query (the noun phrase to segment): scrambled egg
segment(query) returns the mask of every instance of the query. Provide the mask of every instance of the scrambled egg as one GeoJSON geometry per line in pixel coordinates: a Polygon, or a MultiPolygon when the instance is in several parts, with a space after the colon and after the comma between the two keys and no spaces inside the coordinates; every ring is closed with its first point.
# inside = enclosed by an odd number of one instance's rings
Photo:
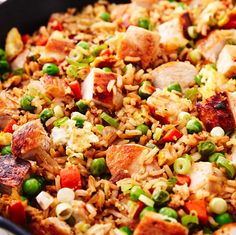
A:
{"type": "Polygon", "coordinates": [[[90,147],[91,143],[95,143],[99,141],[98,137],[91,131],[92,127],[91,123],[87,121],[84,121],[84,125],[83,128],[80,128],[76,127],[76,121],[74,119],[78,113],[73,113],[72,115],[72,119],[71,119],[67,120],[64,124],[59,127],[54,127],[52,130],[51,136],[53,141],[55,145],[66,145],[66,152],[69,156],[75,153],[80,153],[84,151],[90,147]]]}

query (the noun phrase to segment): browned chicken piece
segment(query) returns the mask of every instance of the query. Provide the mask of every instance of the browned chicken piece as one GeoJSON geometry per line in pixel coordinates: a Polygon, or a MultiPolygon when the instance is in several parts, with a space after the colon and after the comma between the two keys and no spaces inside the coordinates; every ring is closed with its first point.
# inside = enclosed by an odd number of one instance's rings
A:
{"type": "Polygon", "coordinates": [[[41,83],[42,82],[44,89],[45,87],[46,94],[54,98],[61,98],[67,95],[72,95],[72,92],[69,86],[66,82],[66,81],[61,79],[58,77],[45,75],[41,78],[40,79],[41,83]]]}
{"type": "Polygon", "coordinates": [[[40,235],[71,235],[72,233],[70,226],[63,221],[62,221],[55,217],[50,217],[48,218],[43,220],[40,227],[40,235]]]}
{"type": "Polygon", "coordinates": [[[187,32],[187,28],[192,25],[191,20],[188,13],[183,13],[185,14],[182,14],[178,17],[166,22],[159,25],[158,29],[160,36],[160,42],[164,47],[166,51],[172,51],[176,50],[181,47],[185,46],[188,42],[187,38],[188,36],[187,32]]]}
{"type": "Polygon", "coordinates": [[[166,88],[171,84],[177,82],[179,83],[182,89],[185,89],[194,84],[194,76],[196,75],[197,71],[195,67],[189,63],[187,62],[179,62],[175,61],[177,62],[170,62],[163,64],[155,69],[154,69],[152,73],[154,86],[162,89],[166,88]]]}
{"type": "Polygon", "coordinates": [[[214,30],[205,38],[198,41],[197,44],[197,48],[205,58],[207,60],[211,62],[216,63],[216,62],[221,51],[225,45],[227,41],[227,40],[231,39],[233,35],[233,31],[231,30],[214,30]]]}
{"type": "Polygon", "coordinates": [[[225,45],[221,52],[220,53],[217,62],[217,70],[221,73],[225,75],[227,77],[231,77],[236,75],[236,46],[234,45],[225,45]]]}
{"type": "Polygon", "coordinates": [[[48,153],[50,149],[51,144],[51,140],[48,136],[44,128],[39,119],[38,120],[34,120],[27,123],[18,128],[13,134],[12,141],[12,152],[14,156],[19,157],[26,160],[32,159],[36,159],[37,162],[44,167],[49,171],[54,173],[58,171],[58,164],[48,153]]]}
{"type": "Polygon", "coordinates": [[[202,102],[197,103],[197,107],[198,115],[199,118],[203,123],[207,131],[211,131],[213,127],[219,126],[223,128],[225,132],[226,132],[236,127],[235,122],[235,118],[232,111],[228,97],[229,93],[223,92],[221,92],[209,98],[202,102]]]}
{"type": "Polygon", "coordinates": [[[228,224],[223,225],[220,229],[219,229],[214,232],[213,235],[235,235],[236,233],[236,223],[230,223],[228,224]]]}
{"type": "Polygon", "coordinates": [[[0,192],[9,194],[11,193],[11,189],[14,188],[20,189],[22,183],[29,173],[30,169],[31,166],[29,162],[19,158],[17,158],[12,155],[5,155],[4,157],[0,157],[0,192]]]}
{"type": "Polygon", "coordinates": [[[189,234],[187,228],[182,225],[175,220],[165,216],[159,214],[154,212],[146,212],[136,228],[133,234],[134,235],[185,235],[189,234]]]}
{"type": "Polygon", "coordinates": [[[143,7],[148,9],[152,7],[152,5],[158,2],[158,0],[132,0],[132,3],[134,3],[138,6],[143,7]]]}
{"type": "Polygon", "coordinates": [[[28,54],[29,56],[30,51],[28,49],[24,49],[12,62],[11,64],[11,68],[14,70],[21,68],[23,68],[26,61],[28,54]]]}
{"type": "MultiPolygon", "coordinates": [[[[143,157],[143,160],[148,153],[149,153],[150,149],[141,145],[133,144],[129,144],[127,145],[113,145],[109,147],[106,153],[106,162],[112,176],[112,181],[118,181],[118,180],[132,176],[132,174],[138,173],[143,166],[142,159],[143,157]]],[[[147,170],[151,170],[156,168],[155,162],[153,162],[148,166],[147,170]]]]}
{"type": "Polygon", "coordinates": [[[92,100],[99,105],[112,109],[118,109],[122,106],[123,98],[122,94],[121,93],[117,88],[115,92],[112,88],[109,91],[108,86],[111,82],[113,82],[113,86],[115,86],[117,79],[117,74],[109,72],[105,72],[100,69],[96,68],[91,70],[91,71],[82,84],[81,89],[83,99],[88,100],[92,100]]]}
{"type": "Polygon", "coordinates": [[[159,51],[159,37],[158,33],[154,32],[138,27],[134,26],[130,26],[126,32],[118,47],[118,57],[122,59],[127,60],[127,57],[132,57],[141,58],[139,59],[141,60],[136,62],[141,62],[143,69],[150,67],[152,63],[153,63],[157,56],[159,51]]]}

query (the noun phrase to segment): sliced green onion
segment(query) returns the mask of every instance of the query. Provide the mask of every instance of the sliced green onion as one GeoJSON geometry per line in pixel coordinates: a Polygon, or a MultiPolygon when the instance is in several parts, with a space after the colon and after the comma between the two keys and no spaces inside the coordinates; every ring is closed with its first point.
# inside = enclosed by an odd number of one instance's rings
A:
{"type": "Polygon", "coordinates": [[[84,58],[81,62],[81,63],[85,63],[88,64],[94,61],[95,59],[96,58],[92,55],[91,55],[84,57],[84,58]]]}
{"type": "Polygon", "coordinates": [[[66,74],[70,77],[74,78],[78,76],[78,71],[76,66],[71,64],[71,65],[68,66],[66,70],[66,74]]]}
{"type": "Polygon", "coordinates": [[[107,44],[103,44],[101,45],[100,45],[94,48],[92,52],[92,53],[94,56],[98,56],[100,52],[108,47],[108,45],[107,44]]]}
{"type": "Polygon", "coordinates": [[[144,203],[144,204],[150,207],[153,207],[155,203],[153,200],[146,196],[142,194],[141,194],[138,199],[140,199],[138,200],[144,203]]]}
{"type": "Polygon", "coordinates": [[[195,81],[197,85],[200,85],[198,86],[202,85],[202,77],[204,77],[200,74],[197,74],[194,78],[195,81]]]}
{"type": "Polygon", "coordinates": [[[7,145],[3,147],[1,151],[2,156],[3,155],[7,155],[12,154],[12,149],[11,145],[7,145]]]}
{"type": "Polygon", "coordinates": [[[143,99],[147,99],[153,92],[151,88],[150,90],[150,86],[152,86],[152,83],[149,81],[146,81],[142,82],[140,87],[138,91],[139,96],[143,99]]]}
{"type": "Polygon", "coordinates": [[[181,174],[185,175],[189,173],[191,168],[191,161],[190,161],[186,158],[184,158],[180,157],[182,158],[177,158],[176,161],[175,161],[173,166],[174,170],[177,174],[181,174]]]}
{"type": "Polygon", "coordinates": [[[149,211],[153,212],[157,212],[156,211],[153,207],[149,206],[147,207],[145,207],[141,212],[139,216],[140,221],[141,220],[145,214],[145,213],[149,211]]]}
{"type": "Polygon", "coordinates": [[[141,188],[140,186],[133,186],[130,191],[130,199],[135,201],[139,199],[140,195],[145,195],[145,193],[141,188]]]}
{"type": "Polygon", "coordinates": [[[175,91],[182,92],[182,89],[179,83],[177,81],[176,83],[170,84],[167,88],[168,91],[170,92],[174,90],[175,91]]]}
{"type": "Polygon", "coordinates": [[[187,123],[190,119],[191,121],[191,115],[187,112],[180,112],[178,116],[178,120],[181,122],[187,123]]]}
{"type": "Polygon", "coordinates": [[[216,126],[218,127],[214,127],[211,131],[211,133],[210,131],[211,136],[216,137],[223,137],[225,134],[224,130],[219,126],[216,126]]]}
{"type": "Polygon", "coordinates": [[[159,212],[159,213],[175,219],[179,218],[178,217],[178,216],[177,212],[173,209],[169,207],[164,207],[160,209],[159,212]]]}
{"type": "Polygon", "coordinates": [[[198,93],[198,88],[194,87],[194,88],[187,89],[185,92],[184,98],[185,97],[187,99],[191,100],[193,103],[196,99],[197,101],[198,93]]]}
{"type": "Polygon", "coordinates": [[[153,192],[152,197],[155,202],[159,205],[162,205],[169,201],[170,197],[169,193],[165,190],[155,189],[153,192]]]}
{"type": "Polygon", "coordinates": [[[96,129],[97,127],[98,131],[102,132],[104,128],[104,126],[99,124],[96,124],[96,129]]]}
{"type": "Polygon", "coordinates": [[[153,149],[158,147],[154,144],[150,142],[149,141],[146,145],[146,147],[153,149]]]}
{"type": "Polygon", "coordinates": [[[146,18],[143,18],[138,21],[138,26],[145,29],[149,29],[150,25],[150,21],[146,18]]]}
{"type": "Polygon", "coordinates": [[[185,154],[181,156],[181,158],[185,158],[189,160],[191,163],[193,161],[192,157],[188,154],[185,154]]]}
{"type": "Polygon", "coordinates": [[[198,49],[194,49],[188,53],[188,58],[192,63],[196,65],[197,63],[201,61],[202,55],[198,49]]]}
{"type": "Polygon", "coordinates": [[[43,123],[44,122],[45,122],[54,115],[54,113],[52,109],[46,108],[40,113],[39,117],[43,123]]]}
{"type": "Polygon", "coordinates": [[[105,72],[112,72],[112,69],[108,67],[104,67],[102,70],[105,72]]]}
{"type": "Polygon", "coordinates": [[[86,50],[88,50],[90,46],[89,47],[89,43],[82,41],[81,41],[75,46],[78,46],[86,50]]]}
{"type": "Polygon", "coordinates": [[[144,124],[141,124],[137,126],[136,129],[137,130],[141,131],[142,133],[142,135],[146,135],[148,131],[149,127],[148,126],[144,124]]]}
{"type": "Polygon", "coordinates": [[[199,221],[197,216],[190,215],[186,215],[181,218],[181,222],[185,227],[192,228],[194,226],[199,224],[199,221]]]}
{"type": "Polygon", "coordinates": [[[191,39],[196,39],[198,36],[198,32],[197,34],[196,27],[194,26],[189,26],[187,29],[187,30],[189,37],[193,38],[191,39]]]}
{"type": "Polygon", "coordinates": [[[221,214],[226,212],[227,210],[227,203],[224,199],[217,197],[215,198],[214,198],[210,201],[209,205],[211,212],[215,213],[216,214],[221,214]]]}
{"type": "Polygon", "coordinates": [[[171,191],[176,184],[177,182],[177,178],[174,176],[172,176],[172,177],[168,179],[167,184],[167,191],[171,191]]]}
{"type": "Polygon", "coordinates": [[[111,18],[109,13],[108,12],[104,12],[100,14],[100,18],[104,21],[110,21],[111,18]]]}
{"type": "Polygon", "coordinates": [[[119,126],[119,122],[115,119],[111,117],[111,116],[104,112],[99,116],[102,118],[102,119],[113,127],[117,128],[119,126]]]}
{"type": "Polygon", "coordinates": [[[157,141],[160,140],[161,137],[163,132],[162,128],[156,128],[153,135],[153,139],[157,141]]]}
{"type": "Polygon", "coordinates": [[[37,108],[31,104],[33,99],[34,99],[34,97],[30,95],[26,95],[22,96],[22,97],[20,101],[20,105],[22,109],[26,111],[32,112],[37,108]]]}
{"type": "Polygon", "coordinates": [[[69,121],[69,118],[68,117],[64,117],[59,119],[55,121],[54,121],[53,125],[55,126],[53,127],[59,127],[64,124],[65,124],[68,119],[69,121]]]}
{"type": "Polygon", "coordinates": [[[76,106],[77,106],[80,113],[85,114],[86,113],[88,109],[88,105],[82,100],[80,100],[76,102],[76,106]]]}
{"type": "Polygon", "coordinates": [[[211,162],[216,162],[217,160],[220,156],[224,157],[224,154],[222,153],[213,153],[210,157],[209,155],[208,161],[211,162]]]}
{"type": "Polygon", "coordinates": [[[83,118],[79,117],[78,116],[75,120],[76,122],[75,126],[79,128],[83,128],[84,126],[84,124],[85,120],[83,118]]]}
{"type": "Polygon", "coordinates": [[[15,75],[23,75],[24,71],[24,69],[23,68],[19,68],[13,71],[14,76],[15,75]]]}
{"type": "Polygon", "coordinates": [[[69,53],[69,58],[74,61],[79,63],[83,58],[83,54],[77,49],[78,50],[74,49],[69,53]]]}
{"type": "Polygon", "coordinates": [[[124,235],[132,235],[132,232],[128,227],[124,226],[119,229],[119,230],[124,233],[126,234],[124,235]]]}
{"type": "Polygon", "coordinates": [[[224,157],[220,156],[219,156],[217,160],[216,161],[217,166],[219,167],[223,167],[225,170],[228,177],[228,178],[233,179],[235,175],[236,172],[234,166],[230,163],[231,162],[224,157]]]}

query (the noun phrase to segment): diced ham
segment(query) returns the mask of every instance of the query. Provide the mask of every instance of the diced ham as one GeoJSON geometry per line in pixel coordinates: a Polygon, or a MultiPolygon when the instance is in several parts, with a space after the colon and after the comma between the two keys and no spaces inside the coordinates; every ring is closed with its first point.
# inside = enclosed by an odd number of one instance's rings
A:
{"type": "Polygon", "coordinates": [[[19,189],[20,189],[22,183],[29,173],[30,169],[31,166],[29,162],[19,158],[17,158],[11,155],[7,155],[3,157],[0,157],[0,192],[5,193],[9,193],[10,195],[12,187],[19,189]]]}
{"type": "Polygon", "coordinates": [[[186,40],[187,34],[187,27],[191,25],[191,21],[189,16],[188,13],[183,13],[185,14],[182,14],[178,17],[166,22],[159,25],[158,29],[160,36],[160,43],[164,46],[165,50],[169,51],[173,51],[176,50],[181,47],[185,46],[188,42],[187,38],[186,40]]]}
{"type": "Polygon", "coordinates": [[[153,7],[151,6],[159,1],[157,0],[132,0],[132,3],[136,4],[138,6],[149,9],[149,8],[153,7]]]}
{"type": "Polygon", "coordinates": [[[126,32],[118,47],[118,57],[122,59],[126,59],[128,57],[138,57],[140,58],[142,67],[145,69],[151,65],[152,63],[156,58],[159,51],[159,37],[158,33],[154,32],[138,27],[134,26],[130,26],[126,32]]]}
{"type": "MultiPolygon", "coordinates": [[[[146,154],[148,154],[150,150],[149,148],[140,145],[134,144],[129,144],[127,145],[111,145],[106,152],[106,159],[107,165],[111,173],[113,181],[117,181],[123,178],[129,177],[133,174],[138,173],[142,167],[143,166],[142,162],[142,158],[144,158],[146,154]]],[[[151,165],[155,168],[155,164],[154,161],[151,165]]]]}
{"type": "Polygon", "coordinates": [[[39,164],[43,164],[45,168],[51,172],[58,172],[58,165],[57,163],[48,153],[50,149],[51,144],[51,140],[48,136],[44,128],[39,119],[38,120],[34,120],[27,123],[18,128],[13,134],[12,141],[12,152],[14,156],[19,157],[23,159],[36,159],[39,164]]]}
{"type": "Polygon", "coordinates": [[[182,89],[185,89],[194,84],[194,76],[196,75],[197,71],[195,67],[189,63],[187,62],[179,62],[175,61],[177,62],[169,62],[162,65],[156,68],[152,73],[154,86],[158,88],[163,89],[167,87],[171,84],[177,82],[179,83],[182,89]]]}
{"type": "Polygon", "coordinates": [[[205,58],[207,60],[211,62],[216,63],[216,62],[218,58],[219,54],[225,45],[228,39],[229,40],[233,35],[233,31],[231,30],[214,30],[205,38],[198,41],[197,44],[197,48],[205,58]]]}
{"type": "Polygon", "coordinates": [[[192,106],[191,101],[184,98],[182,98],[172,92],[164,91],[157,89],[157,91],[152,94],[147,100],[147,103],[153,116],[157,119],[162,123],[165,124],[169,123],[173,124],[177,124],[178,118],[179,113],[183,111],[187,112],[192,109],[192,106]]]}
{"type": "Polygon", "coordinates": [[[214,232],[213,235],[235,235],[236,233],[236,223],[230,223],[228,224],[223,225],[220,229],[219,229],[214,232]]]}
{"type": "Polygon", "coordinates": [[[236,75],[236,46],[234,45],[225,45],[221,52],[220,53],[217,62],[217,68],[219,72],[223,74],[227,77],[231,77],[236,75]]]}
{"type": "Polygon", "coordinates": [[[179,223],[175,220],[165,216],[159,214],[154,212],[146,212],[136,228],[133,234],[134,235],[187,235],[188,233],[188,229],[179,223]]]}
{"type": "Polygon", "coordinates": [[[117,79],[117,74],[109,72],[105,72],[102,70],[94,67],[84,81],[81,86],[81,90],[83,99],[90,100],[92,100],[99,105],[101,105],[108,108],[115,109],[119,109],[121,106],[123,101],[123,97],[120,91],[117,88],[116,93],[112,91],[114,89],[108,90],[108,84],[113,81],[115,86],[117,79]]]}
{"type": "Polygon", "coordinates": [[[209,98],[202,102],[197,103],[197,107],[198,115],[199,118],[203,123],[207,131],[211,131],[213,127],[219,126],[223,128],[225,132],[226,132],[236,127],[236,124],[235,119],[236,121],[235,104],[236,104],[233,93],[231,93],[221,92],[209,98]]]}

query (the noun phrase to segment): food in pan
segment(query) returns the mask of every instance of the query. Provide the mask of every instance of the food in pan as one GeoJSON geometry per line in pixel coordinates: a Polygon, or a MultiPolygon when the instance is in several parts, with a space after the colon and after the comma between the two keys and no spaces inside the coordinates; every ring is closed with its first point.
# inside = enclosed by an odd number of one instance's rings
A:
{"type": "Polygon", "coordinates": [[[136,235],[235,234],[236,228],[236,165],[236,79],[236,9],[233,1],[156,1],[134,0],[130,3],[118,5],[103,1],[85,7],[81,12],[71,8],[64,13],[53,13],[46,25],[41,27],[31,35],[23,34],[15,27],[7,33],[5,48],[0,51],[0,214],[37,235],[77,235],[81,234],[94,235],[136,235]]]}

